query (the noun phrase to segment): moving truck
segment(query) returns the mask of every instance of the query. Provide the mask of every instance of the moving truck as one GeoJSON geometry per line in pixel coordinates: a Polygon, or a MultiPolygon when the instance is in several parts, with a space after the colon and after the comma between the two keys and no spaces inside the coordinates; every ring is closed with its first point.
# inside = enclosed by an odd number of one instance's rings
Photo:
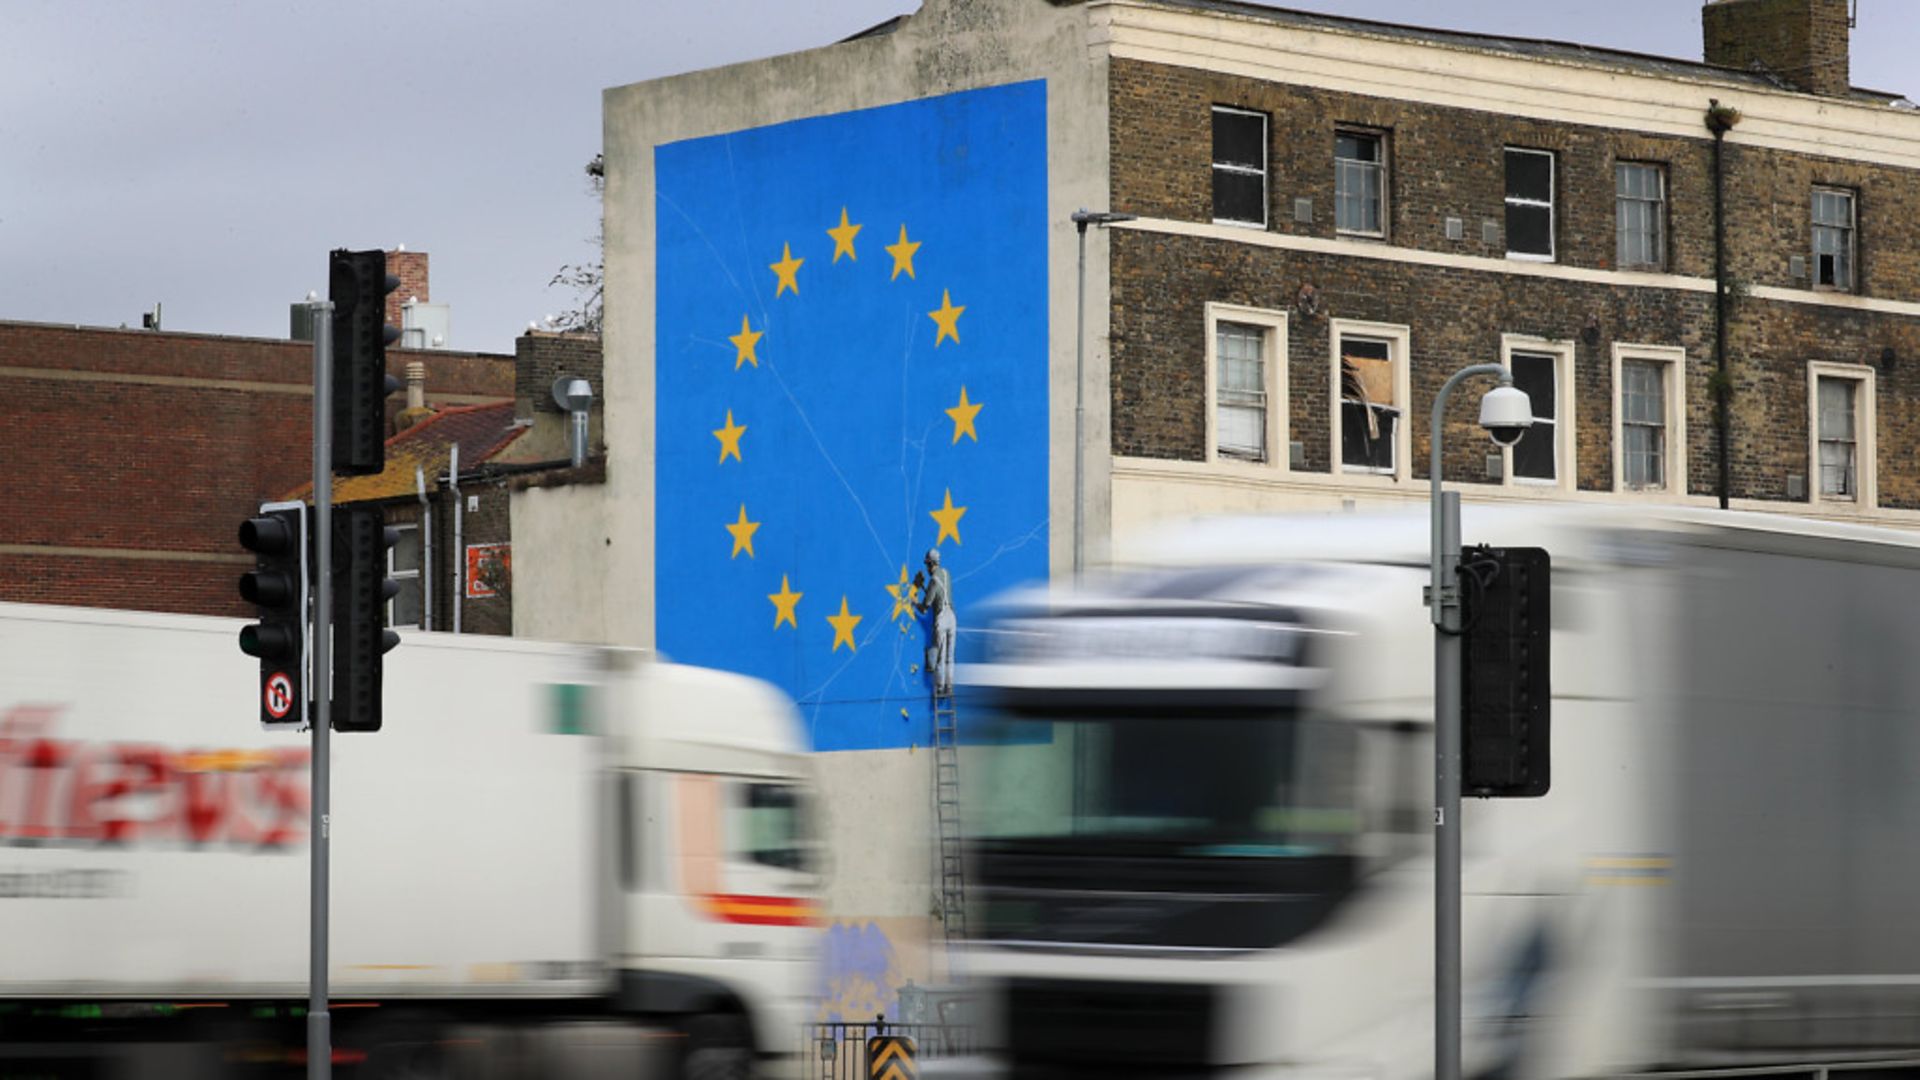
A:
{"type": "MultiPolygon", "coordinates": [[[[817,917],[808,757],[794,705],[767,683],[674,664],[638,651],[492,638],[413,633],[385,660],[384,731],[332,738],[330,1009],[335,1060],[342,1076],[743,1076],[767,1058],[794,1053],[812,979],[817,917]]],[[[310,735],[260,729],[257,663],[237,648],[239,620],[0,604],[0,1076],[273,1076],[304,1059],[309,943],[310,735]]]]}
{"type": "MultiPolygon", "coordinates": [[[[1421,596],[1428,577],[1429,518],[1418,513],[1234,519],[1197,523],[1149,545],[1139,563],[1066,589],[1006,597],[962,688],[994,711],[969,708],[968,790],[972,944],[964,963],[984,991],[992,1054],[942,1064],[945,1075],[1352,1077],[1412,1080],[1433,1076],[1433,629],[1421,596]]],[[[1682,1071],[1690,1074],[1920,1076],[1920,535],[1767,515],[1684,510],[1467,506],[1466,543],[1547,549],[1551,566],[1551,788],[1539,799],[1467,799],[1463,808],[1463,1042],[1466,1076],[1580,1078],[1682,1071]]]]}

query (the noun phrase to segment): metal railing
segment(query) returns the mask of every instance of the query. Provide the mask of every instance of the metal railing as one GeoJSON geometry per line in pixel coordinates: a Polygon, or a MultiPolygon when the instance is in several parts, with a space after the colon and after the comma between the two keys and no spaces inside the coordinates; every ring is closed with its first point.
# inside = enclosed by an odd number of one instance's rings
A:
{"type": "Polygon", "coordinates": [[[871,1021],[815,1022],[806,1025],[800,1075],[803,1080],[869,1080],[868,1044],[870,1039],[879,1036],[903,1036],[912,1040],[915,1060],[921,1062],[936,1058],[962,1055],[975,1052],[975,1030],[970,1024],[922,1022],[889,1022],[882,1015],[871,1021]]]}

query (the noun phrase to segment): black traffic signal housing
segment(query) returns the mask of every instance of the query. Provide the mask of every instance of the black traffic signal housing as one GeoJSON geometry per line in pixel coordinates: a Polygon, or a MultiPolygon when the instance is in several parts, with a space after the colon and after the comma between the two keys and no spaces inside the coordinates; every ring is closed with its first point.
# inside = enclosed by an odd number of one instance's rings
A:
{"type": "Polygon", "coordinates": [[[1549,553],[1539,548],[1497,548],[1471,547],[1462,552],[1459,576],[1463,612],[1461,662],[1461,790],[1464,795],[1486,797],[1538,797],[1550,788],[1550,574],[1549,553]]]}
{"type": "Polygon", "coordinates": [[[398,532],[386,526],[379,506],[347,505],[333,510],[332,589],[333,617],[332,660],[333,671],[332,726],[336,731],[380,731],[382,724],[383,655],[400,643],[399,635],[387,627],[387,601],[399,592],[399,584],[388,577],[388,551],[397,542],[398,532]]]}
{"type": "Polygon", "coordinates": [[[239,577],[240,597],[258,607],[259,622],[242,627],[239,636],[241,651],[260,660],[260,720],[266,728],[304,728],[308,723],[307,671],[309,666],[308,603],[310,583],[307,508],[302,502],[262,503],[259,515],[242,522],[238,532],[240,545],[256,555],[256,568],[239,577]]]}
{"type": "Polygon", "coordinates": [[[333,305],[331,346],[332,472],[341,475],[371,475],[383,472],[386,429],[386,399],[402,385],[386,371],[385,347],[400,336],[399,329],[385,322],[386,295],[399,287],[399,278],[387,275],[385,252],[334,250],[330,256],[329,297],[333,305]]]}

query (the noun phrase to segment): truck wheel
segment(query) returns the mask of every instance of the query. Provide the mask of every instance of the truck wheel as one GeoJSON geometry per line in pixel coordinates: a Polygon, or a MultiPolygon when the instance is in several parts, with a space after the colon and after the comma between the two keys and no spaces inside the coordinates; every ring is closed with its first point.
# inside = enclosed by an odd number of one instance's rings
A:
{"type": "Polygon", "coordinates": [[[693,1018],[686,1026],[686,1048],[682,1064],[682,1080],[750,1080],[754,1072],[754,1053],[745,1017],[722,1015],[693,1018]]]}

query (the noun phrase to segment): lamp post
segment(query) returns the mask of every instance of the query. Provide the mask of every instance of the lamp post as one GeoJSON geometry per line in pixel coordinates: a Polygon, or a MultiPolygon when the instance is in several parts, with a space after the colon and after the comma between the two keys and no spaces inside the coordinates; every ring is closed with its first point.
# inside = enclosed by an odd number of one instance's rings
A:
{"type": "Polygon", "coordinates": [[[1480,425],[1503,447],[1517,443],[1531,423],[1531,406],[1526,394],[1512,386],[1511,372],[1499,363],[1466,366],[1446,379],[1432,406],[1430,441],[1430,579],[1427,600],[1435,630],[1435,680],[1434,684],[1436,761],[1435,792],[1435,1080],[1461,1080],[1460,932],[1461,875],[1460,794],[1461,787],[1460,644],[1461,613],[1457,578],[1460,553],[1459,494],[1442,490],[1442,423],[1446,400],[1458,383],[1475,375],[1497,375],[1501,384],[1481,399],[1480,425]]]}
{"type": "Polygon", "coordinates": [[[1075,391],[1074,455],[1074,498],[1072,551],[1074,576],[1078,578],[1084,567],[1084,374],[1086,279],[1086,238],[1089,225],[1104,226],[1137,219],[1135,215],[1112,212],[1093,212],[1081,209],[1073,213],[1071,218],[1078,232],[1078,274],[1075,391]]]}

